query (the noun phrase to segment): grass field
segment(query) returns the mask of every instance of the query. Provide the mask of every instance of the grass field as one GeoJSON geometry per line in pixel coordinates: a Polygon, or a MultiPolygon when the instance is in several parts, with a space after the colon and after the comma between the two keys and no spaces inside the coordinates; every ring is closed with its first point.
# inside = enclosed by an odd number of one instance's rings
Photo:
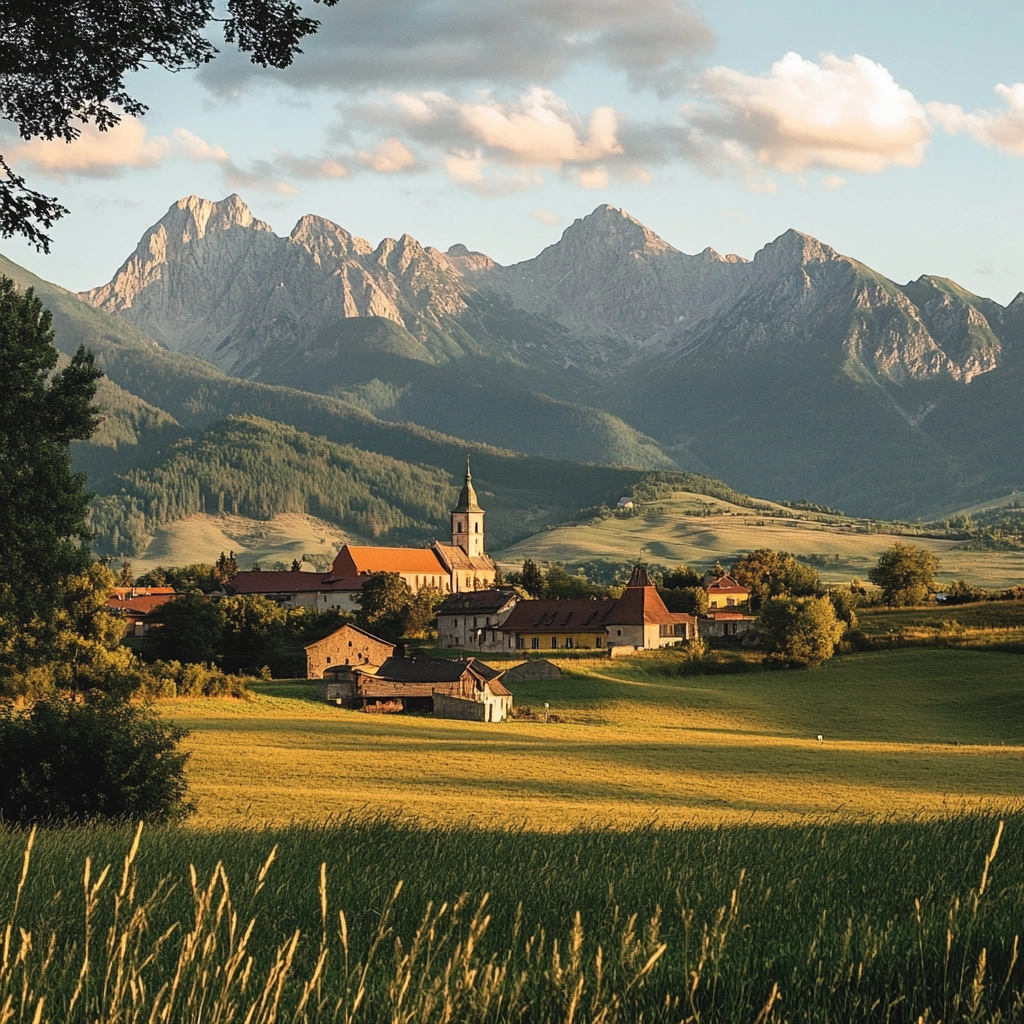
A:
{"type": "Polygon", "coordinates": [[[882,551],[898,540],[929,548],[939,557],[939,581],[963,578],[978,586],[1001,588],[1024,581],[1024,552],[969,552],[956,550],[957,542],[924,538],[895,537],[887,534],[859,532],[852,526],[836,526],[804,520],[775,518],[752,514],[750,510],[702,495],[678,493],[655,504],[665,512],[626,519],[610,518],[594,524],[554,528],[534,535],[501,552],[499,559],[510,566],[519,564],[527,557],[542,561],[577,561],[601,558],[616,562],[638,559],[642,548],[647,559],[671,565],[685,563],[704,570],[717,560],[727,565],[745,552],[762,547],[801,555],[820,554],[839,555],[840,564],[820,571],[824,580],[841,581],[857,576],[865,578],[882,551]],[[705,516],[691,514],[702,506],[711,506],[728,514],[705,516]]]}
{"type": "Polygon", "coordinates": [[[290,565],[293,559],[301,559],[305,553],[320,554],[333,559],[341,545],[354,539],[335,525],[313,517],[294,513],[284,513],[265,521],[230,515],[193,515],[158,528],[144,554],[131,560],[137,576],[156,566],[179,566],[197,563],[214,564],[221,552],[234,551],[243,570],[258,561],[265,565],[278,561],[290,565]]]}
{"type": "Polygon", "coordinates": [[[1024,790],[1024,664],[1019,655],[974,651],[908,649],[844,655],[813,671],[680,678],[677,663],[663,657],[567,663],[561,681],[514,685],[515,702],[538,708],[547,702],[563,723],[516,721],[487,726],[414,716],[371,716],[319,703],[306,683],[257,684],[254,700],[179,700],[160,703],[164,714],[192,731],[190,779],[199,807],[197,826],[315,821],[357,810],[397,812],[431,823],[468,822],[560,830],[593,821],[623,827],[647,821],[694,822],[793,821],[820,814],[851,816],[937,814],[963,808],[1016,806],[1024,790]]]}

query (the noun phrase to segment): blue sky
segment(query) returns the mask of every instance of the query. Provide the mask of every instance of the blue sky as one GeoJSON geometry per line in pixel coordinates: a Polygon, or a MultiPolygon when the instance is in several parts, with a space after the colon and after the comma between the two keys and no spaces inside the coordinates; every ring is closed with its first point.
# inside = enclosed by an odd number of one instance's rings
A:
{"type": "Polygon", "coordinates": [[[405,232],[441,249],[460,241],[506,264],[531,257],[600,202],[622,207],[684,252],[712,248],[747,256],[791,226],[807,232],[901,282],[929,273],[949,276],[973,291],[1007,302],[1024,287],[1024,85],[1024,8],[1007,0],[958,4],[817,0],[503,0],[359,0],[344,0],[334,9],[313,8],[324,26],[288,71],[258,74],[228,51],[206,71],[173,75],[151,70],[135,76],[131,87],[151,108],[143,121],[71,144],[21,144],[0,131],[0,149],[34,185],[59,196],[73,212],[55,229],[53,253],[45,258],[15,240],[0,245],[6,255],[67,288],[86,288],[108,280],[146,229],[178,198],[193,193],[216,199],[235,191],[281,234],[304,213],[320,213],[373,242],[405,232]]]}

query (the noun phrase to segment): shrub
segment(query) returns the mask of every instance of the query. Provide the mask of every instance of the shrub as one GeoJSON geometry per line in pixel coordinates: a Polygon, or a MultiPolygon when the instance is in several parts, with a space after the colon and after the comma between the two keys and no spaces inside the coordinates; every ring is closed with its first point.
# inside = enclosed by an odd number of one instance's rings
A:
{"type": "Polygon", "coordinates": [[[843,626],[837,619],[833,605],[827,597],[815,598],[780,598],[769,599],[764,606],[757,624],[758,638],[766,650],[765,663],[768,667],[815,667],[832,656],[843,633],[843,626]]]}
{"type": "Polygon", "coordinates": [[[0,816],[7,821],[52,823],[134,819],[160,822],[183,818],[195,809],[187,802],[184,770],[188,755],[177,749],[186,732],[159,720],[151,709],[110,694],[94,694],[81,698],[50,696],[21,711],[8,702],[0,706],[0,816]]]}

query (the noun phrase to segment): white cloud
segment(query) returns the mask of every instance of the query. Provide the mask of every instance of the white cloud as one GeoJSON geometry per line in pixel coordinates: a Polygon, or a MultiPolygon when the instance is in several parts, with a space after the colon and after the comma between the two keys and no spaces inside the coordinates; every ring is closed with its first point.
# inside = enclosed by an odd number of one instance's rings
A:
{"type": "Polygon", "coordinates": [[[847,183],[846,179],[839,175],[828,175],[822,181],[822,188],[827,191],[837,191],[843,188],[847,183]]]}
{"type": "Polygon", "coordinates": [[[543,210],[535,210],[530,214],[533,218],[544,224],[553,226],[561,223],[562,218],[551,212],[543,210]]]}
{"type": "Polygon", "coordinates": [[[605,168],[598,166],[599,167],[586,168],[579,171],[577,175],[577,180],[582,188],[590,190],[594,190],[607,188],[609,180],[608,172],[605,168]]]}
{"type": "Polygon", "coordinates": [[[708,158],[742,163],[751,161],[792,175],[818,168],[877,173],[889,166],[916,166],[922,163],[931,128],[923,107],[909,91],[900,87],[885,67],[859,54],[848,60],[825,54],[819,65],[791,52],[774,64],[767,75],[754,76],[726,67],[716,67],[699,76],[696,83],[708,100],[707,106],[686,109],[693,144],[704,147],[708,158]]]}
{"type": "Polygon", "coordinates": [[[137,118],[126,116],[110,130],[101,133],[93,124],[83,125],[79,138],[69,143],[59,139],[51,140],[34,139],[20,142],[9,148],[6,155],[11,164],[28,164],[41,174],[60,180],[70,175],[93,177],[111,177],[133,168],[145,169],[160,165],[172,152],[172,142],[166,137],[147,138],[147,129],[137,118]]]}
{"type": "Polygon", "coordinates": [[[174,157],[196,162],[229,163],[229,155],[222,147],[210,144],[185,128],[175,128],[169,136],[149,137],[145,124],[130,115],[125,115],[118,124],[103,133],[92,124],[82,125],[80,136],[74,141],[31,139],[4,146],[7,157],[12,164],[29,165],[38,173],[60,180],[73,176],[105,178],[114,177],[132,169],[151,169],[174,157]]]}
{"type": "Polygon", "coordinates": [[[410,169],[418,164],[417,158],[405,145],[399,138],[389,138],[381,142],[373,152],[359,152],[359,160],[378,173],[395,173],[410,169]]]}
{"type": "Polygon", "coordinates": [[[995,91],[1006,103],[1006,109],[998,112],[980,111],[968,114],[959,105],[932,103],[927,105],[927,113],[949,134],[965,132],[984,145],[996,148],[1011,155],[1024,156],[1024,82],[1008,86],[1003,84],[996,85],[995,91]]]}

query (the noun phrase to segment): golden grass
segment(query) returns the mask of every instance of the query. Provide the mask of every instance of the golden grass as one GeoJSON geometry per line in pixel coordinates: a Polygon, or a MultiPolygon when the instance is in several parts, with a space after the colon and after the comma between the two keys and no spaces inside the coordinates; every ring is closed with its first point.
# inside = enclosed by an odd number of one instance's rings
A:
{"type": "Polygon", "coordinates": [[[501,553],[501,561],[518,564],[526,557],[547,561],[573,561],[600,558],[616,561],[636,559],[642,548],[651,560],[668,564],[684,563],[706,568],[718,560],[727,564],[743,553],[760,547],[800,554],[839,554],[842,565],[821,571],[827,580],[848,580],[855,575],[865,578],[883,550],[900,540],[928,548],[940,558],[939,581],[963,578],[982,587],[1003,588],[1024,580],[1024,552],[968,552],[955,550],[958,542],[855,532],[853,528],[792,519],[774,519],[701,495],[680,493],[656,504],[665,510],[663,515],[625,519],[611,518],[592,525],[572,526],[543,531],[521,541],[501,553]],[[701,503],[722,508],[734,514],[699,517],[689,514],[701,503]]]}
{"type": "Polygon", "coordinates": [[[687,678],[665,674],[668,661],[574,663],[561,681],[516,685],[516,701],[537,707],[548,701],[564,723],[514,721],[491,726],[413,716],[370,716],[317,703],[308,685],[270,684],[251,701],[182,700],[163,702],[164,714],[192,730],[190,780],[199,809],[197,826],[318,821],[355,810],[399,812],[433,823],[519,824],[556,831],[589,822],[626,826],[652,820],[668,823],[788,822],[809,816],[935,815],[961,809],[1002,809],[1019,802],[1024,774],[1024,703],[1019,656],[984,652],[905,650],[859,654],[836,659],[818,671],[687,678]]]}

